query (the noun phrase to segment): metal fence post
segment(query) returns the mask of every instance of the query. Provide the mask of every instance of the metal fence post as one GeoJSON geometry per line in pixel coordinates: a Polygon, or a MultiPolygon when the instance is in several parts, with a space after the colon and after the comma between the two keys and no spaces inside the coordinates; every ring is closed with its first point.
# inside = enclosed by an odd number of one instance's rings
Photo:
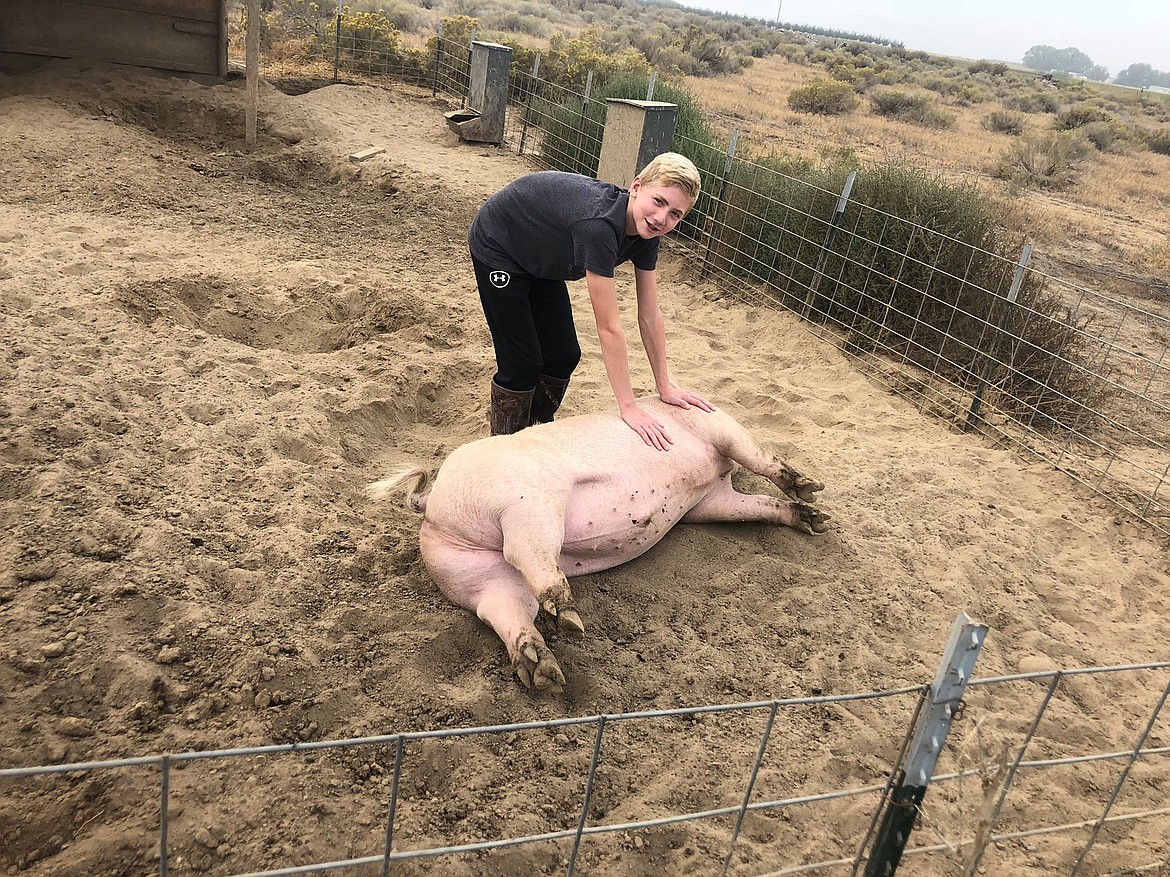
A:
{"type": "Polygon", "coordinates": [[[645,100],[648,102],[653,100],[654,93],[656,85],[656,71],[652,71],[648,85],[647,95],[645,100]]]}
{"type": "Polygon", "coordinates": [[[432,97],[437,96],[439,73],[441,65],[442,46],[443,36],[443,20],[440,18],[438,29],[436,43],[435,68],[432,85],[432,97]]]}
{"type": "Polygon", "coordinates": [[[903,737],[901,746],[882,790],[878,805],[871,817],[870,824],[858,847],[849,877],[856,877],[866,859],[866,851],[883,814],[883,807],[900,775],[901,765],[909,748],[912,737],[931,691],[928,686],[923,686],[919,693],[910,722],[903,737]]]}
{"type": "Polygon", "coordinates": [[[477,36],[478,26],[473,26],[471,31],[467,53],[467,65],[468,71],[467,78],[467,82],[463,89],[460,110],[466,107],[468,92],[470,88],[470,71],[472,60],[472,45],[475,41],[477,36]]]}
{"type": "Polygon", "coordinates": [[[584,125],[586,114],[587,105],[589,100],[594,73],[594,70],[588,71],[584,94],[582,99],[577,128],[576,135],[575,163],[577,172],[581,172],[582,168],[582,158],[583,148],[582,144],[584,125]]]}
{"type": "Polygon", "coordinates": [[[518,154],[523,156],[526,138],[530,120],[532,103],[533,98],[538,85],[538,81],[541,57],[540,53],[536,53],[531,76],[532,80],[527,97],[526,104],[523,113],[523,124],[518,149],[518,154]]]}
{"type": "Polygon", "coordinates": [[[969,431],[978,419],[984,393],[1007,322],[1011,307],[1017,300],[1033,248],[1033,244],[1026,244],[1023,248],[1007,298],[1007,303],[998,323],[991,347],[971,403],[963,429],[969,431]]]}
{"type": "Polygon", "coordinates": [[[161,787],[159,849],[160,858],[159,869],[159,877],[168,877],[168,849],[169,813],[170,759],[170,755],[163,755],[161,761],[161,787]]]}
{"type": "Polygon", "coordinates": [[[705,232],[706,240],[700,273],[700,277],[705,279],[711,270],[710,257],[720,206],[723,202],[725,197],[738,139],[738,131],[733,131],[731,137],[718,193],[710,212],[705,221],[705,232]]]}
{"type": "Polygon", "coordinates": [[[988,627],[974,622],[963,612],[956,619],[941,662],[905,757],[898,781],[885,804],[885,811],[864,873],[866,877],[888,877],[895,873],[916,820],[930,780],[951,725],[962,704],[962,699],[986,637],[988,627]]]}
{"type": "Polygon", "coordinates": [[[803,319],[808,319],[823,276],[824,269],[837,229],[840,224],[849,201],[851,190],[857,175],[857,171],[853,170],[848,175],[829,226],[805,300],[801,315],[803,319]]]}
{"type": "Polygon", "coordinates": [[[339,67],[340,45],[342,24],[343,6],[343,0],[338,0],[335,22],[335,52],[333,78],[334,83],[338,82],[339,76],[339,67]]]}

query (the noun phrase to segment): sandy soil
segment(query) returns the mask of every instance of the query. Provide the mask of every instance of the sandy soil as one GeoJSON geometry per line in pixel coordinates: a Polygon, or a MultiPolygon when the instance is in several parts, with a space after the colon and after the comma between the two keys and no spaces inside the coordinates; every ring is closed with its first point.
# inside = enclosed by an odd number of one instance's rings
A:
{"type": "MultiPolygon", "coordinates": [[[[820,504],[839,527],[821,538],[764,526],[681,526],[638,562],[573,581],[586,638],[548,637],[570,681],[563,696],[538,698],[519,687],[492,632],[436,593],[417,557],[418,518],[400,505],[367,502],[364,484],[407,465],[436,466],[450,449],[484,434],[492,357],[464,246],[464,229],[483,197],[531,167],[504,150],[459,142],[429,93],[335,85],[292,97],[262,82],[260,145],[243,150],[243,82],[203,83],[126,69],[54,64],[0,81],[0,767],[20,766],[914,686],[930,681],[955,615],[963,610],[992,627],[977,676],[1170,659],[1170,569],[1160,541],[1050,470],[922,417],[785,314],[749,308],[688,274],[685,259],[667,258],[660,272],[673,370],[826,487],[820,504]],[[386,151],[359,165],[347,155],[374,145],[386,151]]],[[[170,873],[232,874],[379,853],[394,753],[380,747],[188,764],[171,779],[170,873]]],[[[577,819],[594,732],[585,726],[411,744],[404,764],[394,846],[402,850],[573,828],[577,819]]],[[[158,773],[144,768],[5,783],[0,796],[0,870],[31,875],[157,874],[158,773]]],[[[592,820],[616,823],[738,804],[766,714],[611,724],[596,781],[592,820]]],[[[781,711],[754,795],[761,801],[880,783],[896,756],[913,703],[904,698],[781,711]]],[[[1018,744],[1045,690],[1034,681],[974,689],[939,769],[976,768],[983,776],[931,790],[917,842],[968,839],[1005,747],[1018,744]]],[[[1037,732],[1033,758],[1131,749],[1169,677],[1163,670],[1067,680],[1037,732]]],[[[729,873],[753,874],[853,853],[876,802],[873,796],[748,815],[729,873]]],[[[720,874],[732,818],[588,838],[577,874],[720,874]]],[[[1003,811],[1005,831],[1097,818],[1123,765],[1111,761],[1022,773],[1003,811]]],[[[406,863],[392,873],[478,875],[563,873],[570,843],[406,863]]],[[[1088,862],[1094,874],[1162,861],[1170,850],[1170,819],[1165,814],[1106,828],[1088,862]]],[[[1088,830],[1003,843],[986,851],[984,874],[1068,874],[1088,830]]],[[[564,407],[569,414],[612,405],[585,300],[577,302],[585,360],[564,407]]],[[[1165,757],[1138,764],[1116,813],[1165,807],[1170,788],[1165,757]]],[[[962,874],[959,853],[908,858],[899,874],[962,874]]],[[[1160,719],[1148,746],[1170,745],[1170,719],[1160,719]]],[[[635,351],[635,382],[651,387],[648,369],[635,351]]]]}

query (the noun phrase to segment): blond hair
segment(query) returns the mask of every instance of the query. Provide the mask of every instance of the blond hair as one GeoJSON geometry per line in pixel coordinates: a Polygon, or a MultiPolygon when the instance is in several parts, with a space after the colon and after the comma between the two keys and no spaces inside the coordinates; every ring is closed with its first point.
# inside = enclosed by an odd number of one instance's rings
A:
{"type": "Polygon", "coordinates": [[[701,179],[697,169],[690,159],[678,153],[668,152],[657,155],[637,176],[642,188],[656,185],[678,187],[690,197],[692,203],[697,200],[701,189],[701,179]]]}

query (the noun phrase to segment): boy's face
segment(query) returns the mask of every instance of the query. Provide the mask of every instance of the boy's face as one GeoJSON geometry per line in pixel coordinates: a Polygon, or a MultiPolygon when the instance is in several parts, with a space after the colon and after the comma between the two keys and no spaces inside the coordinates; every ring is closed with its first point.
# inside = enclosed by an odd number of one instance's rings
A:
{"type": "Polygon", "coordinates": [[[638,177],[631,184],[626,220],[626,233],[648,239],[658,237],[670,232],[693,206],[693,201],[685,191],[676,186],[654,185],[643,187],[638,177]]]}

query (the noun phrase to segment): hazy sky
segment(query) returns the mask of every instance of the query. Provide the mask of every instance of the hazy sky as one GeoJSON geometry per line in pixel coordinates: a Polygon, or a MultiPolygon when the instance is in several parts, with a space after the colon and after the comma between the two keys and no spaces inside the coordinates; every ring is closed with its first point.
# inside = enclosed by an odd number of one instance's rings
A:
{"type": "Polygon", "coordinates": [[[1032,45],[1043,44],[1059,48],[1076,47],[1114,75],[1133,63],[1146,63],[1161,71],[1170,71],[1170,0],[966,0],[759,0],[682,0],[688,6],[762,18],[790,22],[856,32],[903,42],[907,48],[969,58],[1019,62],[1032,45]]]}

